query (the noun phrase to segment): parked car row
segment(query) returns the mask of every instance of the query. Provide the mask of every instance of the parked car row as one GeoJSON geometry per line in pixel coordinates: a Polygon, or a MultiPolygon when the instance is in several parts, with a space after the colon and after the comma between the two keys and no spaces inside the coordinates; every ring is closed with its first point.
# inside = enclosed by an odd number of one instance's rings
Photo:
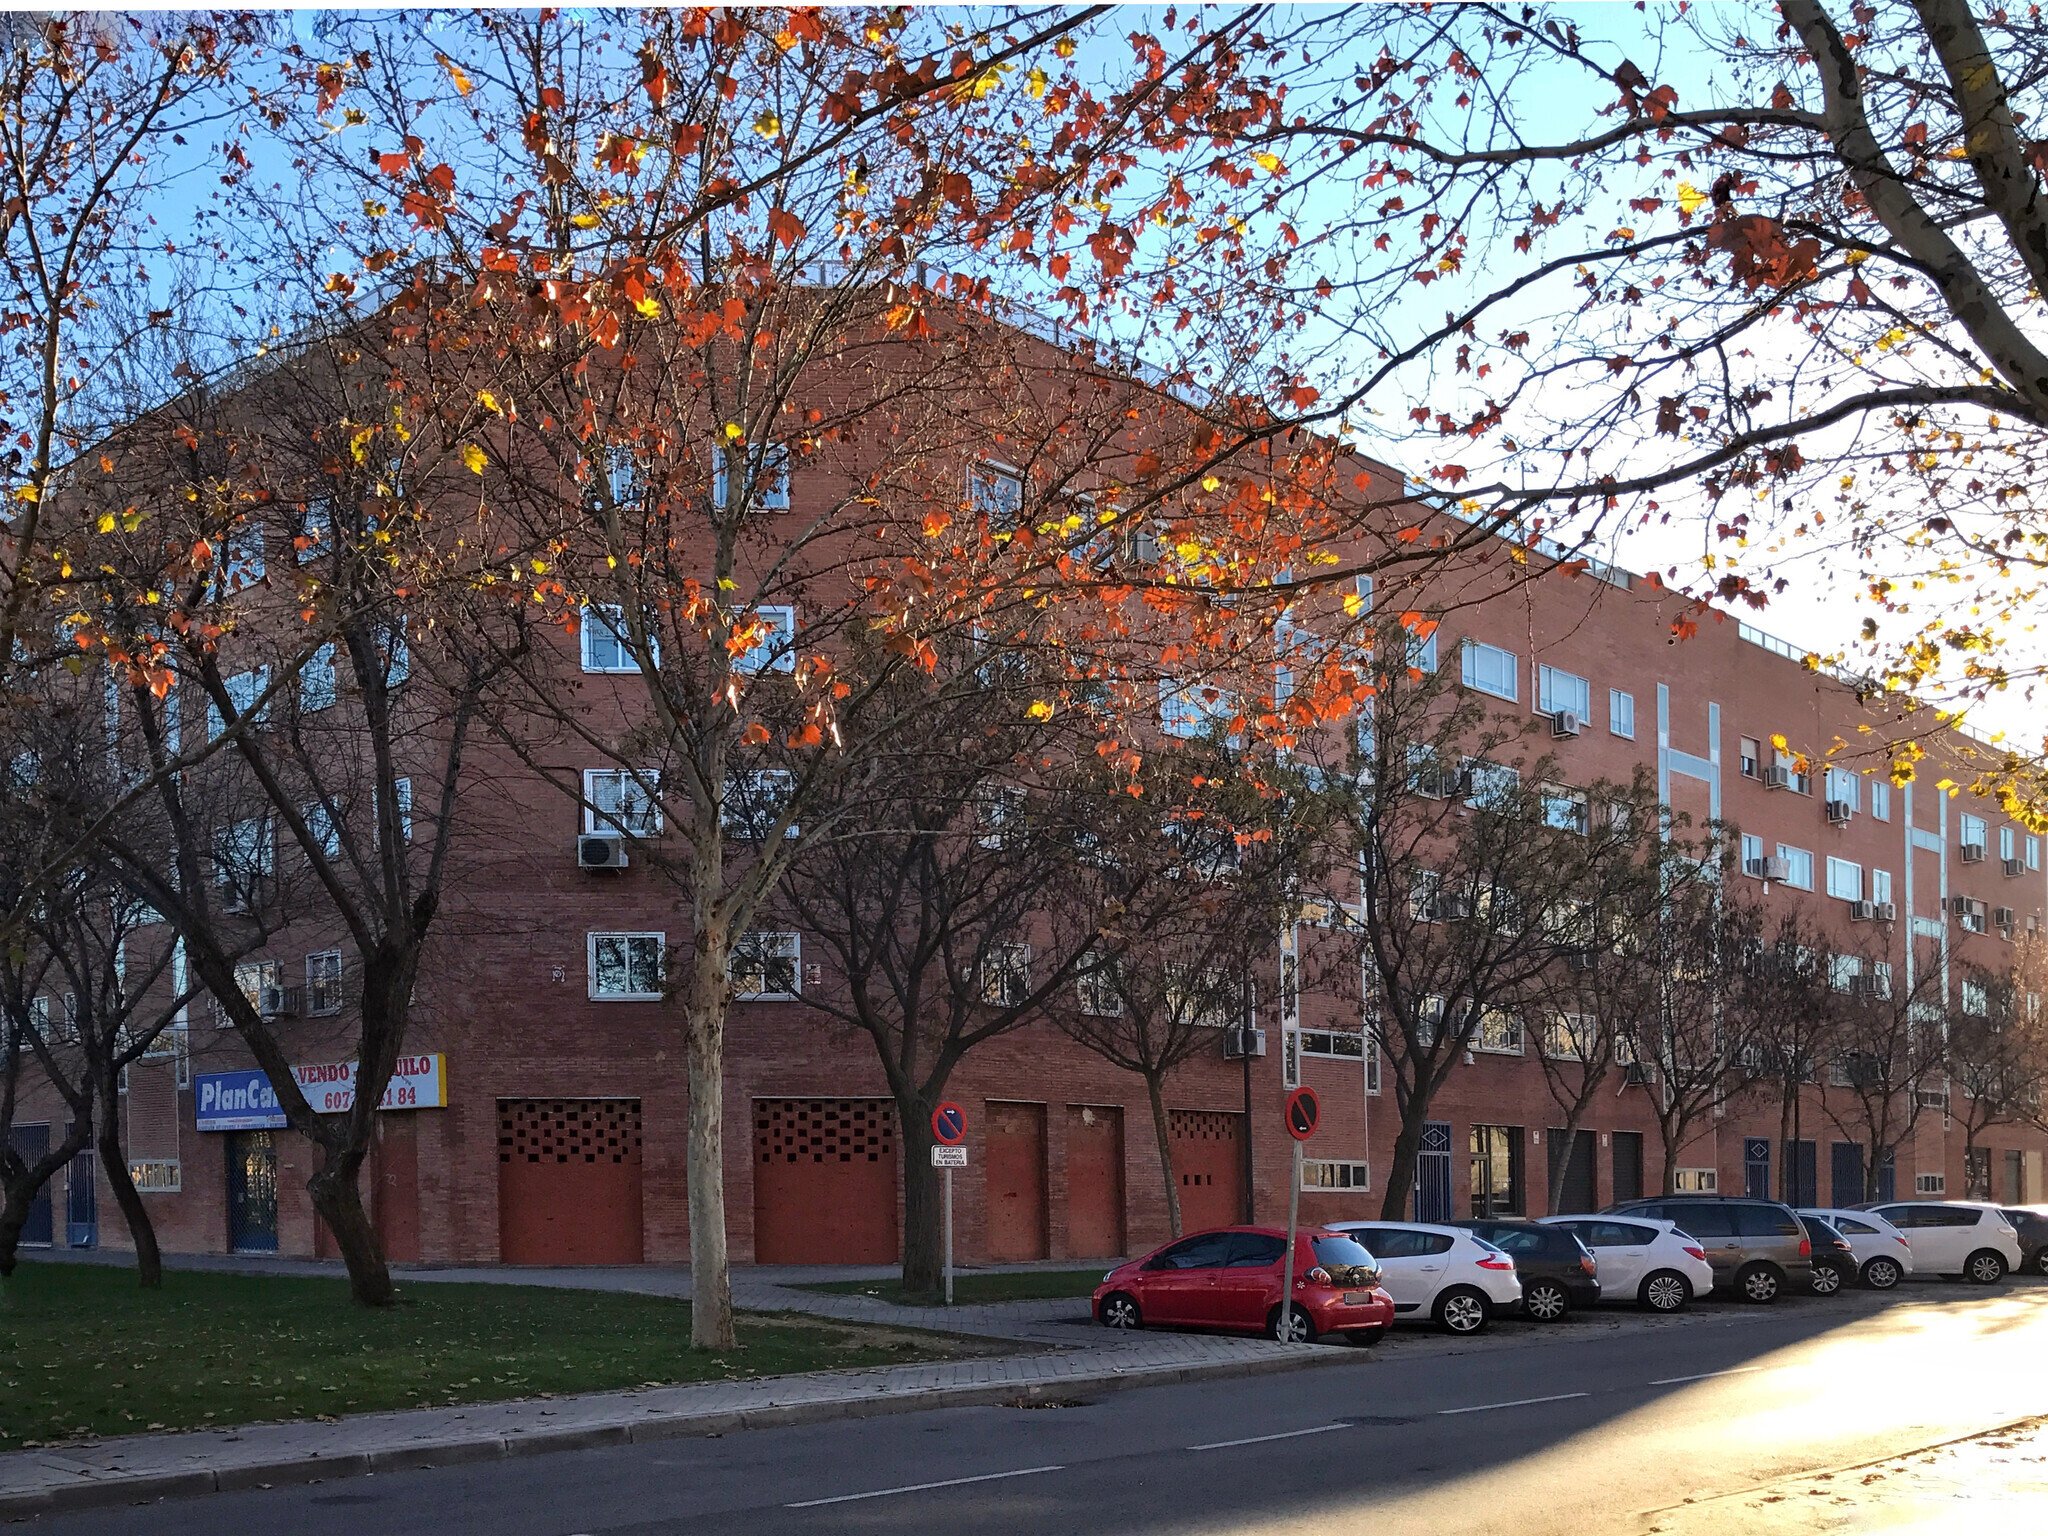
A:
{"type": "Polygon", "coordinates": [[[1627,1201],[1594,1215],[1477,1219],[1449,1224],[1352,1220],[1301,1229],[1292,1266],[1292,1307],[1282,1308],[1280,1270],[1287,1239],[1279,1229],[1245,1226],[1193,1233],[1109,1271],[1093,1295],[1094,1317],[1108,1327],[1191,1326],[1258,1332],[1303,1342],[1332,1334],[1371,1344],[1396,1321],[1428,1322],[1453,1335],[1477,1334],[1497,1316],[1515,1313],[1545,1324],[1600,1302],[1621,1302],[1668,1314],[1717,1289],[1744,1301],[1770,1304],[1790,1288],[1831,1296],[1853,1283],[1884,1291],[1916,1271],[1994,1284],[2015,1268],[2048,1274],[2048,1211],[2009,1210],[1981,1202],[1907,1201],[1798,1211],[1774,1201],[1700,1194],[1627,1201]]]}

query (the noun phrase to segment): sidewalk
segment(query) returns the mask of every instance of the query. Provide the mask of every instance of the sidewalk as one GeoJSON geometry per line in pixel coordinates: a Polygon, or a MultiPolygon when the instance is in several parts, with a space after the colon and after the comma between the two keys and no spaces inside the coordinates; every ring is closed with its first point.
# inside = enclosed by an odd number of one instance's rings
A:
{"type": "MultiPolygon", "coordinates": [[[[1048,1351],[1002,1357],[359,1416],[334,1423],[257,1424],[219,1431],[134,1437],[0,1455],[0,1520],[84,1508],[613,1445],[946,1407],[981,1406],[1084,1391],[1091,1396],[1121,1389],[1368,1361],[1367,1352],[1339,1347],[1284,1345],[1264,1340],[1165,1334],[1118,1335],[1092,1331],[1116,1342],[1108,1347],[1048,1351]]],[[[1075,1328],[1080,1343],[1092,1332],[1075,1328]]]]}

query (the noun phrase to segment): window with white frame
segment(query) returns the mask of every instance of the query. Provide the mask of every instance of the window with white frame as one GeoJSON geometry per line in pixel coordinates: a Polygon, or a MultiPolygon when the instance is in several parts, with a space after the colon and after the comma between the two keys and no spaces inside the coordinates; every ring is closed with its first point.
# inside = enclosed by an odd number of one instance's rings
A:
{"type": "Polygon", "coordinates": [[[299,705],[302,712],[310,713],[333,707],[337,698],[337,679],[335,670],[336,646],[330,642],[318,648],[302,666],[299,676],[299,705]]]}
{"type": "Polygon", "coordinates": [[[1863,900],[1863,872],[1859,864],[1830,855],[1826,860],[1826,891],[1829,896],[1853,902],[1863,900]]]}
{"type": "Polygon", "coordinates": [[[586,938],[590,998],[594,1000],[657,1001],[663,996],[665,975],[665,933],[590,932],[586,938]]]}
{"type": "MultiPolygon", "coordinates": [[[[787,511],[790,507],[790,448],[786,442],[773,441],[749,446],[746,451],[752,486],[747,509],[752,512],[787,511]]],[[[730,456],[724,446],[715,446],[713,450],[714,464],[713,489],[714,504],[723,509],[728,505],[730,456]]]]}
{"type": "Polygon", "coordinates": [[[1829,981],[1831,989],[1837,992],[1846,993],[1854,990],[1856,981],[1863,973],[1863,962],[1859,956],[1835,954],[1829,957],[1829,981]]]}
{"type": "Polygon", "coordinates": [[[1874,819],[1887,822],[1890,818],[1890,784],[1882,779],[1871,779],[1869,786],[1870,813],[1874,819]]]}
{"type": "Polygon", "coordinates": [[[1520,786],[1520,775],[1517,769],[1469,756],[1462,761],[1461,769],[1466,785],[1465,802],[1470,807],[1505,811],[1512,807],[1520,786]]]}
{"type": "Polygon", "coordinates": [[[1029,976],[1030,948],[1028,944],[1011,942],[991,944],[981,963],[981,996],[985,1003],[1000,1007],[1014,1007],[1022,1004],[1029,994],[1029,976]]]}
{"type": "Polygon", "coordinates": [[[1635,736],[1635,702],[1631,693],[1609,689],[1609,730],[1612,735],[1632,740],[1635,736]]]}
{"type": "Polygon", "coordinates": [[[796,661],[794,608],[782,605],[764,605],[754,612],[755,639],[747,648],[734,657],[732,665],[735,672],[748,675],[767,673],[794,673],[796,661]]]}
{"type": "Polygon", "coordinates": [[[1945,1173],[1916,1174],[1915,1185],[1915,1193],[1923,1195],[1940,1195],[1945,1193],[1945,1173]]]}
{"type": "Polygon", "coordinates": [[[2039,870],[2041,866],[2041,841],[2038,836],[2028,835],[2023,838],[2025,867],[2030,870],[2039,870]]]}
{"type": "Polygon", "coordinates": [[[1543,813],[1546,824],[1553,828],[1585,835],[1590,830],[1589,801],[1587,792],[1566,786],[1546,784],[1542,796],[1543,813]]]}
{"type": "Polygon", "coordinates": [[[1775,756],[1775,766],[1785,774],[1789,788],[1792,792],[1804,795],[1810,793],[1810,776],[1799,768],[1800,756],[1790,751],[1776,751],[1775,756]]]}
{"type": "Polygon", "coordinates": [[[1419,634],[1413,631],[1407,633],[1406,640],[1407,666],[1417,671],[1434,674],[1438,666],[1438,638],[1436,629],[1432,626],[1427,634],[1419,634]]]}
{"type": "Polygon", "coordinates": [[[1892,876],[1889,871],[1873,868],[1869,873],[1869,898],[1873,903],[1886,904],[1893,902],[1892,887],[1892,876]]]}
{"type": "Polygon", "coordinates": [[[1365,1051],[1365,1032],[1321,1029],[1305,1029],[1300,1032],[1302,1055],[1323,1058],[1356,1060],[1363,1058],[1365,1051]]]}
{"type": "Polygon", "coordinates": [[[1160,727],[1165,734],[1185,739],[1204,736],[1218,721],[1226,724],[1235,716],[1235,705],[1227,691],[1214,686],[1197,683],[1184,684],[1171,679],[1162,679],[1159,684],[1160,727]]]}
{"type": "Polygon", "coordinates": [[[982,785],[977,788],[972,803],[977,844],[991,850],[1016,847],[1022,839],[1026,824],[1026,792],[1018,786],[982,785]]]}
{"type": "Polygon", "coordinates": [[[593,673],[629,673],[638,670],[627,639],[623,606],[607,604],[588,604],[583,607],[580,626],[582,671],[593,673]]]}
{"type": "Polygon", "coordinates": [[[1356,606],[1347,604],[1347,615],[1369,614],[1372,610],[1374,598],[1374,579],[1370,574],[1357,576],[1354,581],[1354,589],[1356,596],[1356,606]]]}
{"type": "Polygon", "coordinates": [[[635,770],[600,769],[583,772],[583,800],[584,832],[591,834],[611,833],[637,837],[658,835],[662,830],[659,769],[635,770]]]}
{"type": "Polygon", "coordinates": [[[343,956],[339,949],[307,954],[305,965],[304,1009],[309,1016],[330,1015],[339,1012],[342,1005],[343,956]]]}
{"type": "Polygon", "coordinates": [[[1972,1016],[1985,1016],[1988,1012],[1988,988],[1980,981],[1965,979],[1960,983],[1960,1005],[1962,1013],[1972,1016]]]}
{"type": "Polygon", "coordinates": [[[1999,829],[1999,856],[2002,862],[2016,859],[2016,830],[2008,825],[2002,825],[1999,829]]]}
{"type": "Polygon", "coordinates": [[[1524,1049],[1523,1024],[1519,1016],[1505,1010],[1489,1008],[1482,1012],[1478,1026],[1472,1037],[1472,1048],[1476,1051],[1488,1053],[1521,1055],[1524,1049]]]}
{"type": "Polygon", "coordinates": [[[1744,871],[1753,874],[1760,873],[1761,866],[1766,857],[1764,842],[1760,836],[1749,834],[1743,834],[1740,839],[1740,854],[1744,871]]]}
{"type": "Polygon", "coordinates": [[[1964,846],[1985,847],[1987,842],[1987,824],[1984,819],[1968,814],[1962,814],[1959,819],[1959,843],[1964,846]]]}
{"type": "Polygon", "coordinates": [[[606,488],[613,504],[623,507],[637,504],[642,500],[646,481],[630,444],[611,444],[602,450],[602,462],[606,488]]]}
{"type": "Polygon", "coordinates": [[[1873,961],[1870,968],[1870,992],[1875,998],[1888,999],[1892,996],[1892,967],[1889,961],[1873,961]]]}
{"type": "MultiPolygon", "coordinates": [[[[235,988],[247,1001],[251,1010],[262,1011],[264,990],[281,986],[281,964],[275,961],[250,961],[235,966],[233,972],[235,988]]],[[[233,1024],[233,1015],[216,1000],[215,1007],[216,1023],[224,1027],[233,1024]]]]}
{"type": "MultiPolygon", "coordinates": [[[[737,839],[759,841],[767,836],[786,809],[794,788],[792,771],[781,769],[755,769],[728,774],[721,798],[721,828],[725,836],[737,839]]],[[[785,831],[785,837],[799,836],[799,827],[793,823],[785,831]]]]}
{"type": "Polygon", "coordinates": [[[1539,1044],[1544,1055],[1554,1060],[1584,1060],[1595,1044],[1592,1020],[1587,1015],[1560,1013],[1553,1013],[1543,1026],[1539,1044]]]}
{"type": "Polygon", "coordinates": [[[1416,1005],[1415,1030],[1418,1046],[1426,1050],[1433,1047],[1442,1029],[1445,1013],[1445,1000],[1441,995],[1431,994],[1422,998],[1416,1005]]]}
{"type": "Polygon", "coordinates": [[[1411,873],[1409,903],[1412,918],[1419,922],[1437,922],[1442,917],[1441,876],[1437,871],[1418,870],[1411,873]]]}
{"type": "Polygon", "coordinates": [[[1302,1163],[1301,1187],[1303,1191],[1332,1192],[1365,1192],[1370,1190],[1369,1164],[1362,1160],[1304,1159],[1302,1163]]]}
{"type": "Polygon", "coordinates": [[[1084,959],[1076,977],[1079,1010],[1082,1014],[1091,1017],[1120,1017],[1124,1011],[1124,1001],[1120,984],[1120,962],[1117,956],[1089,954],[1084,959]]]}
{"type": "Polygon", "coordinates": [[[1860,807],[1860,779],[1858,775],[1839,767],[1829,767],[1825,774],[1825,800],[1845,802],[1853,810],[1860,807]]]}
{"type": "Polygon", "coordinates": [[[1180,962],[1168,962],[1163,971],[1164,998],[1170,1019],[1203,1027],[1220,1028],[1238,1024],[1251,1005],[1230,973],[1218,968],[1199,969],[1180,962]]]}
{"type": "Polygon", "coordinates": [[[1519,659],[1513,651],[1467,639],[1462,647],[1462,681],[1465,686],[1509,701],[1516,701],[1519,696],[1519,659]]]}
{"type": "Polygon", "coordinates": [[[751,932],[743,935],[735,945],[729,963],[729,973],[735,997],[740,1000],[768,1000],[796,998],[799,994],[801,965],[800,936],[792,932],[751,932]]]}
{"type": "Polygon", "coordinates": [[[215,588],[217,597],[228,597],[263,579],[266,573],[264,529],[262,523],[250,523],[229,533],[224,537],[215,588]]]}
{"type": "Polygon", "coordinates": [[[1016,529],[1021,518],[1024,498],[1022,476],[1007,466],[985,462],[972,465],[969,474],[969,506],[974,513],[987,516],[992,530],[1003,531],[1016,529]]]}
{"type": "Polygon", "coordinates": [[[216,881],[224,905],[231,911],[248,911],[256,899],[262,880],[274,873],[274,842],[269,821],[260,817],[236,822],[215,830],[213,848],[216,881]]]}
{"type": "Polygon", "coordinates": [[[1777,848],[1777,856],[1786,861],[1788,872],[1783,883],[1799,889],[1811,891],[1814,887],[1814,855],[1808,850],[1780,844],[1777,848]]]}
{"type": "Polygon", "coordinates": [[[1569,710],[1582,721],[1590,721],[1591,684],[1588,679],[1548,665],[1538,665],[1539,710],[1547,715],[1569,710]]]}
{"type": "MultiPolygon", "coordinates": [[[[223,682],[229,705],[238,718],[248,716],[269,688],[269,667],[263,666],[226,677],[223,682]]],[[[225,729],[225,720],[216,702],[209,698],[207,706],[208,741],[216,740],[225,729]]],[[[255,716],[254,723],[262,724],[267,715],[267,706],[263,713],[255,716]]]]}
{"type": "Polygon", "coordinates": [[[413,803],[412,788],[409,777],[402,777],[394,780],[394,789],[399,819],[401,839],[407,842],[411,840],[413,828],[412,817],[413,803]]]}
{"type": "Polygon", "coordinates": [[[333,548],[333,523],[331,502],[323,497],[308,501],[301,518],[299,532],[295,537],[296,563],[307,563],[333,548]]]}
{"type": "Polygon", "coordinates": [[[315,802],[301,807],[301,815],[313,845],[328,859],[338,858],[341,853],[341,839],[335,816],[324,802],[315,802]]]}

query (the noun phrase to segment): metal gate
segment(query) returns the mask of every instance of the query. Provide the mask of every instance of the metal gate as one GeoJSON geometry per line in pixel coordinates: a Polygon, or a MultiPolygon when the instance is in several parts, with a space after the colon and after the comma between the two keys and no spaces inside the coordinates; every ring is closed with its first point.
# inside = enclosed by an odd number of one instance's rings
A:
{"type": "Polygon", "coordinates": [[[1170,1109],[1169,1124],[1174,1170],[1179,1186],[1183,1230],[1189,1232],[1236,1224],[1245,1219],[1243,1116],[1237,1112],[1170,1109]]]}
{"type": "Polygon", "coordinates": [[[765,1099],[754,1100],[754,1255],[756,1263],[887,1264],[898,1260],[898,1135],[892,1099],[765,1099]]]}
{"type": "Polygon", "coordinates": [[[1595,1133],[1588,1130],[1574,1131],[1568,1142],[1564,1131],[1553,1129],[1548,1132],[1548,1156],[1553,1179],[1561,1161],[1565,1167],[1557,1210],[1551,1214],[1573,1214],[1588,1213],[1598,1209],[1596,1160],[1597,1148],[1595,1133]]]}
{"type": "Polygon", "coordinates": [[[545,1265],[611,1265],[643,1262],[641,1101],[633,1099],[553,1099],[498,1101],[498,1129],[500,1258],[503,1263],[545,1265]]]}
{"type": "Polygon", "coordinates": [[[1771,1147],[1768,1138],[1749,1137],[1744,1139],[1745,1196],[1750,1199],[1767,1200],[1774,1198],[1771,1187],[1771,1147]]]}
{"type": "Polygon", "coordinates": [[[1414,1197],[1415,1221],[1432,1223],[1445,1223],[1453,1219],[1452,1128],[1449,1122],[1425,1122],[1417,1161],[1414,1197]]]}
{"type": "Polygon", "coordinates": [[[74,1248],[89,1248],[95,1246],[97,1237],[96,1160],[89,1134],[88,1143],[72,1158],[67,1175],[67,1245],[74,1248]]]}
{"type": "MultiPolygon", "coordinates": [[[[26,1222],[17,1241],[20,1247],[50,1247],[53,1241],[53,1216],[49,1186],[46,1182],[38,1192],[30,1206],[26,1222]]],[[[47,1124],[15,1125],[8,1134],[12,1150],[26,1162],[32,1164],[49,1153],[50,1128],[47,1124]]]]}
{"type": "Polygon", "coordinates": [[[272,1131],[259,1130],[230,1133],[227,1144],[228,1216],[230,1248],[234,1252],[273,1253],[279,1250],[276,1145],[272,1131]]]}

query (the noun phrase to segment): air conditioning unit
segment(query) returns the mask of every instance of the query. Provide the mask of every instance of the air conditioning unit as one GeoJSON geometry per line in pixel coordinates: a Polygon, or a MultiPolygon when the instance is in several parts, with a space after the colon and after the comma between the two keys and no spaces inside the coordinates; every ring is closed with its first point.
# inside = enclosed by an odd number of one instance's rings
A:
{"type": "Polygon", "coordinates": [[[258,1012],[265,1019],[300,1016],[302,1009],[302,988],[287,986],[264,986],[259,989],[258,1002],[258,1012]]]}
{"type": "Polygon", "coordinates": [[[1564,959],[1568,968],[1575,971],[1590,972],[1596,968],[1597,956],[1591,951],[1568,951],[1564,959]]]}
{"type": "Polygon", "coordinates": [[[1574,738],[1580,735],[1582,727],[1581,718],[1572,710],[1557,710],[1551,718],[1553,736],[1557,738],[1574,738]]]}
{"type": "Polygon", "coordinates": [[[1853,817],[1853,808],[1847,800],[1828,800],[1825,806],[1826,815],[1829,822],[1839,825],[1848,823],[1853,817]]]}
{"type": "Polygon", "coordinates": [[[1961,862],[1973,864],[1983,862],[1986,855],[1985,845],[1981,843],[1965,843],[1960,846],[1959,857],[1961,862]]]}
{"type": "Polygon", "coordinates": [[[1458,921],[1471,917],[1471,902],[1466,896],[1458,894],[1449,894],[1441,897],[1437,903],[1438,918],[1442,921],[1458,921]]]}
{"type": "Polygon", "coordinates": [[[2002,861],[2003,874],[2008,878],[2016,878],[2022,876],[2025,872],[2025,866],[2023,860],[2016,858],[2007,858],[2002,861]]]}
{"type": "Polygon", "coordinates": [[[1745,873],[1755,877],[1782,882],[1789,878],[1790,867],[1787,859],[1775,857],[1747,859],[1744,864],[1745,873]]]}
{"type": "Polygon", "coordinates": [[[1781,765],[1773,764],[1765,768],[1764,783],[1768,789],[1792,789],[1794,781],[1794,775],[1792,770],[1781,765]]]}
{"type": "Polygon", "coordinates": [[[577,843],[578,867],[585,869],[622,869],[630,865],[623,838],[617,834],[596,833],[579,836],[577,843]]]}
{"type": "Polygon", "coordinates": [[[1857,900],[1849,902],[1849,917],[1851,921],[1870,921],[1874,916],[1874,904],[1868,901],[1857,900]]]}
{"type": "Polygon", "coordinates": [[[1265,1057],[1267,1047],[1265,1029],[1248,1026],[1232,1025],[1225,1027],[1222,1033],[1223,1057],[1227,1060],[1265,1057]]]}
{"type": "Polygon", "coordinates": [[[2001,906],[1994,909],[1993,920],[1996,925],[2003,929],[2010,930],[2014,927],[2016,915],[2014,908],[2001,906]]]}
{"type": "Polygon", "coordinates": [[[1626,1086],[1648,1087],[1651,1080],[1648,1066],[1640,1062],[1628,1064],[1625,1070],[1624,1081],[1626,1086]]]}
{"type": "Polygon", "coordinates": [[[1892,922],[1896,920],[1896,907],[1893,902],[1871,902],[1872,915],[1876,921],[1892,922]]]}
{"type": "Polygon", "coordinates": [[[1950,898],[1949,907],[1951,914],[1957,916],[1968,916],[1974,907],[1974,900],[1966,896],[1955,896],[1950,898]]]}

